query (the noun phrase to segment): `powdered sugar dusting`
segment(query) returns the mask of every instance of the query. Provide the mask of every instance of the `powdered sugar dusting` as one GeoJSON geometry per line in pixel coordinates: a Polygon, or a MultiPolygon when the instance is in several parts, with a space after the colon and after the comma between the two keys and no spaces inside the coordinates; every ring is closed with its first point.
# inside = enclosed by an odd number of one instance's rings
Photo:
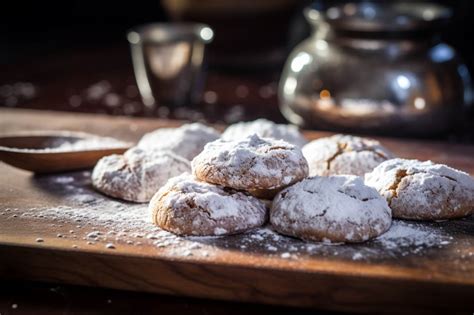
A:
{"type": "Polygon", "coordinates": [[[275,189],[304,178],[308,173],[308,167],[300,149],[295,146],[284,141],[267,138],[262,138],[254,134],[241,140],[229,141],[221,139],[207,144],[202,152],[192,160],[193,173],[202,180],[242,190],[257,189],[275,189]]]}
{"type": "Polygon", "coordinates": [[[258,199],[247,195],[243,193],[197,180],[191,174],[184,174],[169,180],[167,184],[157,192],[149,204],[149,208],[153,221],[159,226],[169,231],[182,235],[216,235],[231,234],[260,226],[265,222],[267,210],[265,204],[258,199]]]}
{"type": "Polygon", "coordinates": [[[176,186],[181,192],[177,194],[173,194],[173,192],[167,192],[165,187],[164,192],[168,194],[166,206],[180,206],[180,203],[186,202],[182,199],[183,193],[192,195],[196,206],[208,210],[210,218],[217,220],[218,219],[228,217],[238,217],[242,215],[242,212],[238,210],[247,204],[251,205],[251,199],[238,200],[230,197],[230,195],[224,193],[221,187],[203,182],[197,181],[189,174],[183,174],[183,175],[173,178],[168,182],[166,186],[176,186]]]}
{"type": "Polygon", "coordinates": [[[282,233],[305,239],[321,240],[321,237],[326,237],[327,241],[346,242],[360,242],[377,236],[385,232],[391,224],[391,211],[383,197],[378,194],[376,190],[365,185],[360,177],[348,175],[325,177],[317,176],[308,178],[284,190],[277,195],[273,203],[270,218],[273,226],[282,233]]]}
{"type": "MultiPolygon", "coordinates": [[[[441,231],[435,228],[421,224],[421,223],[401,221],[396,221],[388,232],[382,235],[373,242],[381,244],[384,248],[392,250],[398,250],[404,247],[414,247],[416,252],[420,251],[424,247],[429,247],[445,245],[451,243],[452,237],[448,236],[441,231]]],[[[402,255],[406,255],[403,252],[402,255]]]]}
{"type": "Polygon", "coordinates": [[[417,160],[394,159],[383,162],[370,173],[366,174],[365,179],[366,184],[378,190],[380,194],[386,198],[393,211],[394,217],[430,220],[464,216],[472,213],[474,201],[474,179],[468,174],[441,164],[436,164],[429,161],[422,162],[417,160]]]}
{"type": "Polygon", "coordinates": [[[321,138],[313,141],[307,144],[303,147],[303,153],[308,162],[311,176],[316,175],[326,176],[331,175],[347,174],[360,176],[372,170],[383,161],[393,157],[393,154],[381,145],[378,141],[371,139],[339,134],[329,137],[321,138]]]}
{"type": "MultiPolygon", "coordinates": [[[[309,259],[313,257],[330,259],[337,258],[358,261],[367,261],[396,259],[407,256],[416,255],[424,255],[450,245],[454,242],[453,237],[441,229],[438,222],[432,224],[409,222],[394,220],[390,230],[381,236],[365,243],[355,245],[344,244],[305,242],[278,234],[270,225],[245,234],[218,238],[193,238],[202,243],[237,251],[252,253],[262,253],[287,259],[309,259]]],[[[446,222],[450,225],[455,222],[446,222]]]]}
{"type": "Polygon", "coordinates": [[[101,149],[122,148],[126,147],[130,144],[118,140],[113,138],[103,137],[91,137],[91,138],[79,140],[75,142],[65,142],[56,147],[48,149],[50,151],[84,151],[97,149],[101,149]]]}
{"type": "Polygon", "coordinates": [[[190,170],[190,165],[187,160],[169,151],[164,151],[157,149],[144,150],[138,147],[133,147],[127,151],[122,155],[112,155],[104,157],[98,161],[92,173],[93,185],[99,190],[108,195],[126,200],[137,202],[148,202],[156,192],[160,188],[166,183],[169,178],[179,175],[190,170]]]}
{"type": "Polygon", "coordinates": [[[57,176],[45,176],[35,179],[37,185],[53,192],[61,197],[62,204],[54,207],[34,207],[21,215],[42,220],[53,220],[56,227],[60,227],[64,224],[74,224],[76,229],[69,231],[69,235],[63,235],[64,238],[81,238],[89,245],[93,245],[97,242],[105,242],[103,246],[110,244],[116,249],[118,242],[139,246],[146,239],[158,247],[174,245],[184,241],[174,235],[159,229],[150,222],[146,204],[137,204],[125,202],[107,197],[93,190],[91,186],[90,172],[86,171],[57,176]]]}
{"type": "Polygon", "coordinates": [[[239,140],[251,135],[256,134],[262,137],[271,138],[279,140],[283,140],[299,147],[302,147],[307,141],[303,135],[299,131],[297,127],[293,125],[279,124],[275,124],[274,122],[264,119],[259,119],[249,122],[242,122],[231,125],[226,129],[222,135],[222,139],[227,140],[239,140]]]}
{"type": "Polygon", "coordinates": [[[157,148],[161,150],[169,150],[189,160],[191,160],[202,151],[206,143],[216,140],[221,134],[213,128],[204,125],[200,123],[194,123],[192,124],[185,124],[178,128],[162,128],[146,134],[142,137],[137,146],[146,150],[154,148],[157,148]]]}
{"type": "MultiPolygon", "coordinates": [[[[442,164],[436,164],[430,161],[426,161],[422,162],[417,160],[397,159],[392,159],[381,164],[370,173],[365,176],[365,180],[367,184],[374,187],[382,193],[385,197],[390,198],[393,193],[389,188],[396,181],[397,171],[403,169],[407,175],[413,175],[419,173],[423,176],[418,180],[423,184],[431,176],[443,177],[454,180],[470,191],[474,191],[474,179],[464,172],[452,168],[442,164]]],[[[416,202],[423,202],[422,197],[416,202]]]]}
{"type": "MultiPolygon", "coordinates": [[[[361,244],[332,246],[320,243],[308,243],[276,233],[271,227],[267,226],[253,230],[245,234],[220,237],[180,237],[162,230],[150,223],[146,204],[135,204],[124,202],[106,197],[91,189],[90,172],[78,172],[59,175],[39,177],[34,179],[36,185],[43,189],[61,197],[61,206],[33,207],[23,213],[16,209],[5,208],[0,214],[7,219],[16,220],[12,215],[31,217],[37,220],[44,220],[53,227],[60,229],[64,226],[72,226],[74,233],[68,232],[71,227],[64,227],[65,231],[60,231],[66,239],[74,239],[74,244],[82,248],[98,246],[105,249],[106,244],[112,243],[118,251],[125,246],[142,246],[146,244],[153,245],[160,254],[181,257],[199,257],[212,259],[218,249],[230,250],[242,253],[258,254],[290,261],[301,259],[321,258],[328,259],[343,259],[359,261],[380,261],[398,259],[405,256],[426,255],[441,248],[452,246],[456,241],[448,231],[461,229],[469,218],[464,220],[428,223],[417,223],[394,220],[389,231],[374,240],[361,244]]],[[[33,241],[37,238],[42,239],[47,243],[45,235],[37,235],[33,241]]]]}
{"type": "Polygon", "coordinates": [[[56,140],[49,143],[47,147],[39,149],[13,148],[8,148],[9,150],[17,152],[47,153],[73,152],[76,151],[86,151],[106,149],[113,149],[126,148],[130,146],[130,143],[124,142],[113,138],[107,137],[101,137],[90,135],[89,134],[86,138],[73,141],[56,140]]]}

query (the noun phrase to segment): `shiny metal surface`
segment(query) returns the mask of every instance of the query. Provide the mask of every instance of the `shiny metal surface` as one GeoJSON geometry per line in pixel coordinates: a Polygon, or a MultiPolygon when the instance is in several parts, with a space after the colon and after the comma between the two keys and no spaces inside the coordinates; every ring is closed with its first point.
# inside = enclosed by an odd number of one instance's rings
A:
{"type": "MultiPolygon", "coordinates": [[[[375,28],[366,28],[370,23],[361,23],[359,10],[368,10],[360,4],[351,4],[350,10],[347,6],[336,7],[341,11],[352,12],[357,22],[351,21],[350,13],[343,24],[337,17],[333,8],[321,12],[309,9],[305,12],[308,20],[314,27],[313,35],[294,49],[288,59],[280,81],[279,94],[282,113],[292,122],[303,126],[351,132],[365,132],[401,135],[427,135],[444,131],[452,126],[460,117],[464,109],[472,103],[472,86],[469,72],[452,47],[438,40],[430,26],[430,21],[436,24],[449,15],[437,6],[438,18],[428,14],[432,18],[416,24],[416,20],[423,17],[423,5],[418,4],[417,14],[410,17],[410,27],[394,30],[391,20],[397,18],[397,12],[387,12],[383,10],[395,10],[390,6],[375,6],[373,16],[375,28]],[[377,16],[392,17],[385,21],[377,16]],[[363,25],[359,30],[354,25],[363,25]],[[334,14],[332,19],[327,15],[334,14]],[[336,21],[334,26],[331,21],[336,21]]],[[[434,10],[428,4],[427,10],[434,10]]]]}
{"type": "Polygon", "coordinates": [[[367,2],[361,3],[347,3],[343,5],[331,7],[323,13],[325,18],[331,25],[335,29],[358,31],[369,31],[373,32],[378,31],[384,32],[389,31],[409,31],[425,29],[432,29],[438,27],[449,19],[452,15],[451,10],[446,7],[427,2],[423,3],[402,1],[381,2],[367,2]]]}
{"type": "Polygon", "coordinates": [[[189,105],[198,102],[204,82],[203,64],[204,60],[205,44],[210,43],[214,36],[213,30],[208,26],[203,24],[181,23],[157,23],[137,27],[128,32],[127,38],[131,46],[132,59],[137,83],[144,104],[150,107],[158,105],[177,106],[189,105]]]}

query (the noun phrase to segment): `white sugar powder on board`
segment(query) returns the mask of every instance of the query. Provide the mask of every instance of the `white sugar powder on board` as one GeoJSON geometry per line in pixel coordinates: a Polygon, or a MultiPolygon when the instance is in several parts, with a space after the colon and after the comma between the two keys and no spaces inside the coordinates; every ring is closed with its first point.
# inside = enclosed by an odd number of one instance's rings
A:
{"type": "Polygon", "coordinates": [[[19,152],[51,153],[58,152],[83,151],[102,149],[108,149],[127,148],[130,144],[113,138],[105,137],[101,137],[91,136],[88,138],[86,138],[75,141],[62,141],[52,142],[49,147],[38,149],[13,148],[8,148],[9,150],[19,152]]]}
{"type": "Polygon", "coordinates": [[[75,151],[90,150],[106,148],[104,149],[127,147],[128,144],[113,138],[105,137],[92,137],[90,138],[84,139],[73,142],[65,142],[51,148],[46,149],[52,151],[75,151]]]}
{"type": "Polygon", "coordinates": [[[286,253],[292,253],[292,258],[307,257],[331,257],[338,256],[357,261],[362,260],[384,259],[412,255],[418,255],[423,254],[425,250],[436,249],[448,245],[453,242],[453,238],[444,232],[438,227],[427,224],[394,220],[390,230],[376,239],[365,243],[355,244],[330,244],[305,242],[278,234],[269,227],[260,228],[248,233],[239,236],[218,238],[204,238],[200,241],[207,244],[212,244],[219,247],[232,248],[245,252],[264,252],[268,254],[273,254],[281,256],[286,253]]]}
{"type": "Polygon", "coordinates": [[[401,247],[414,246],[434,246],[446,243],[446,236],[441,232],[434,228],[425,226],[419,223],[399,221],[395,221],[391,228],[384,234],[373,241],[379,243],[385,248],[390,249],[396,249],[401,247]]]}
{"type": "Polygon", "coordinates": [[[38,218],[53,219],[59,222],[64,222],[78,224],[78,227],[88,227],[91,229],[85,233],[85,238],[89,240],[100,240],[107,239],[111,240],[112,237],[126,241],[127,234],[130,234],[132,238],[140,238],[150,234],[159,232],[158,236],[161,238],[178,238],[172,234],[161,230],[148,221],[148,215],[147,204],[138,204],[123,202],[119,200],[106,197],[92,190],[90,183],[90,172],[84,172],[71,175],[40,177],[35,180],[37,185],[49,190],[55,194],[61,196],[62,205],[51,207],[38,207],[32,208],[23,215],[38,218]],[[104,232],[97,231],[104,228],[108,229],[104,232]]]}
{"type": "MultiPolygon", "coordinates": [[[[150,223],[146,204],[135,204],[109,198],[94,191],[90,184],[90,171],[60,175],[39,177],[34,179],[36,185],[61,197],[62,205],[54,207],[33,207],[22,215],[43,219],[53,219],[55,226],[59,227],[64,223],[73,223],[79,230],[72,234],[84,233],[78,238],[93,245],[97,242],[116,245],[121,242],[136,246],[146,242],[160,248],[170,248],[169,254],[180,256],[193,256],[208,257],[211,248],[222,248],[244,252],[259,252],[275,257],[298,259],[304,257],[341,257],[354,260],[383,259],[411,255],[421,255],[426,250],[446,246],[453,242],[452,237],[434,224],[429,224],[395,220],[389,231],[372,241],[355,245],[338,245],[330,246],[319,243],[309,243],[278,234],[268,226],[253,230],[245,234],[222,237],[191,237],[183,238],[162,230],[150,223]]],[[[62,237],[71,238],[70,233],[64,233],[62,237]]]]}

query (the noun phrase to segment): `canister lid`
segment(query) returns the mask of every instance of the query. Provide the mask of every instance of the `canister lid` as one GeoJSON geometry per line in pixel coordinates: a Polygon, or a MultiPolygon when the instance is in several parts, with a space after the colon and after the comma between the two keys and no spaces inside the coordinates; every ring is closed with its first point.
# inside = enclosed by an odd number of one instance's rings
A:
{"type": "Polygon", "coordinates": [[[312,23],[317,23],[324,21],[331,25],[336,30],[366,32],[388,32],[419,31],[435,29],[448,20],[452,15],[452,11],[447,7],[440,5],[431,3],[409,2],[383,3],[364,2],[360,3],[347,3],[340,5],[332,6],[325,9],[317,9],[309,8],[306,12],[307,19],[312,23]]]}

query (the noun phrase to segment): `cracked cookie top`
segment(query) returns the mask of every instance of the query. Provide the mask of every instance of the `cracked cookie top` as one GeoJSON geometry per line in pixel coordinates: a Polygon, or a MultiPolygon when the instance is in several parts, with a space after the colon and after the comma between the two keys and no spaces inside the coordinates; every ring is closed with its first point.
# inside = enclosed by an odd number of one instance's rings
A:
{"type": "Polygon", "coordinates": [[[266,192],[273,192],[272,196],[279,190],[306,177],[308,173],[308,165],[300,149],[293,145],[283,141],[266,138],[262,138],[257,135],[251,135],[241,140],[231,141],[220,139],[207,144],[202,152],[192,160],[193,173],[198,179],[223,186],[246,191],[258,196],[266,196],[266,192]]]}
{"type": "Polygon", "coordinates": [[[112,155],[104,157],[97,162],[92,174],[92,183],[95,188],[105,194],[117,198],[137,202],[148,202],[158,189],[165,184],[168,179],[183,173],[190,171],[190,163],[185,159],[176,155],[170,151],[152,150],[147,151],[134,147],[125,152],[123,155],[112,155]]]}
{"type": "Polygon", "coordinates": [[[149,204],[149,209],[153,223],[166,230],[181,235],[223,235],[239,233],[262,225],[266,221],[267,211],[264,203],[256,198],[234,190],[199,181],[189,174],[183,175],[170,179],[165,186],[158,191],[149,204]]]}
{"type": "Polygon", "coordinates": [[[241,122],[231,125],[223,132],[222,137],[225,140],[239,140],[247,137],[251,135],[256,134],[261,137],[270,138],[278,140],[282,140],[302,148],[307,142],[306,138],[302,135],[296,126],[285,124],[277,124],[266,119],[259,119],[249,122],[241,122]]]}
{"type": "Polygon", "coordinates": [[[142,137],[137,146],[145,150],[156,148],[163,150],[169,150],[180,156],[184,157],[190,161],[198,154],[202,151],[206,143],[213,141],[220,137],[220,133],[213,128],[204,125],[200,123],[193,123],[191,124],[185,124],[177,128],[162,128],[146,134],[142,137]]]}
{"type": "Polygon", "coordinates": [[[368,172],[372,171],[375,167],[385,160],[393,158],[393,154],[381,145],[378,141],[370,139],[347,135],[338,134],[330,137],[322,138],[312,141],[303,147],[303,153],[308,162],[310,176],[320,175],[318,176],[341,175],[356,175],[361,176],[368,172]]]}
{"type": "Polygon", "coordinates": [[[374,189],[365,185],[360,177],[347,175],[325,177],[317,176],[308,178],[283,190],[275,198],[270,213],[270,221],[273,227],[280,233],[308,240],[327,242],[362,242],[375,237],[387,231],[391,224],[391,211],[386,202],[374,189]]]}
{"type": "Polygon", "coordinates": [[[474,179],[468,174],[442,164],[436,164],[430,161],[421,162],[417,160],[393,159],[382,163],[371,172],[365,175],[366,184],[377,189],[382,196],[386,198],[393,211],[393,216],[399,218],[425,220],[437,220],[461,217],[472,214],[474,210],[474,179]]]}

